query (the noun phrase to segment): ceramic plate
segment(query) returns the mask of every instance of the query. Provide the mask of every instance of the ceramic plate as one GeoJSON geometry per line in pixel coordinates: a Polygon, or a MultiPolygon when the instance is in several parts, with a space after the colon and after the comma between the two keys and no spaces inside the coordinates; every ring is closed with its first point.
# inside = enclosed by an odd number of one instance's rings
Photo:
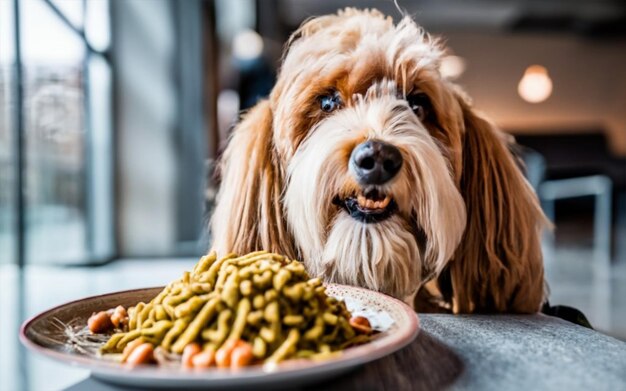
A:
{"type": "Polygon", "coordinates": [[[323,380],[395,352],[413,341],[417,335],[419,327],[418,317],[412,309],[401,301],[382,294],[360,288],[333,284],[327,284],[327,294],[344,300],[354,316],[361,315],[369,319],[373,328],[381,331],[371,342],[344,350],[342,354],[322,361],[316,361],[300,359],[283,361],[272,369],[258,365],[235,371],[227,369],[187,370],[178,368],[150,366],[130,368],[95,356],[92,351],[83,349],[72,343],[73,336],[85,328],[88,318],[92,313],[122,305],[128,307],[141,301],[148,302],[160,292],[162,288],[150,288],[126,291],[91,297],[65,304],[46,311],[25,322],[22,326],[20,334],[21,341],[31,350],[59,361],[88,369],[92,372],[93,377],[116,384],[154,388],[207,387],[214,388],[256,386],[268,386],[285,382],[292,386],[309,382],[323,380]]]}

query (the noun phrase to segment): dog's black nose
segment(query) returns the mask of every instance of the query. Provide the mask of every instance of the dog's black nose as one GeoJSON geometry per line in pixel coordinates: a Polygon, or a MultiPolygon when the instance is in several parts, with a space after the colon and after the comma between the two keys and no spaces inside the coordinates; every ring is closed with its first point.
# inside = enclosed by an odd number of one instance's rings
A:
{"type": "Polygon", "coordinates": [[[400,169],[403,161],[401,153],[395,146],[381,141],[373,140],[369,140],[355,147],[351,155],[350,164],[360,184],[365,185],[379,185],[385,183],[394,177],[400,169]]]}

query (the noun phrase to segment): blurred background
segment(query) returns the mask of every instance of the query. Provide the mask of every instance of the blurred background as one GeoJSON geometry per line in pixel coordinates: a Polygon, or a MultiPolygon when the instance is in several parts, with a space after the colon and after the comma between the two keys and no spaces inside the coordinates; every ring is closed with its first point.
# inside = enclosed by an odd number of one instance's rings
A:
{"type": "MultiPolygon", "coordinates": [[[[215,161],[239,112],[270,93],[284,41],[304,19],[349,6],[377,8],[398,20],[400,15],[392,1],[222,0],[0,0],[0,314],[17,322],[0,322],[0,389],[58,389],[86,376],[30,356],[21,350],[15,337],[20,321],[49,307],[90,294],[165,283],[195,261],[211,243],[205,231],[216,191],[212,173],[215,161]],[[61,370],[66,376],[41,377],[61,370]]],[[[528,175],[556,229],[545,237],[544,248],[552,304],[567,304],[581,309],[598,330],[626,340],[626,66],[626,3],[621,0],[424,0],[397,2],[431,33],[445,37],[450,50],[442,65],[442,72],[465,88],[477,106],[523,145],[528,175]]]]}

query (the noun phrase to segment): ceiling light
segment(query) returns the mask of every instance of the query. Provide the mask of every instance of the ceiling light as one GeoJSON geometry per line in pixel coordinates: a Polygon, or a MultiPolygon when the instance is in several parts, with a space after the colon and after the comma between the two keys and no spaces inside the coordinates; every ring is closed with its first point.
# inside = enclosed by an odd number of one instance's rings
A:
{"type": "Polygon", "coordinates": [[[532,65],[526,69],[526,70],[518,85],[518,92],[521,98],[530,103],[539,103],[544,101],[549,98],[552,92],[553,88],[552,80],[549,76],[546,68],[539,65],[532,65]]]}

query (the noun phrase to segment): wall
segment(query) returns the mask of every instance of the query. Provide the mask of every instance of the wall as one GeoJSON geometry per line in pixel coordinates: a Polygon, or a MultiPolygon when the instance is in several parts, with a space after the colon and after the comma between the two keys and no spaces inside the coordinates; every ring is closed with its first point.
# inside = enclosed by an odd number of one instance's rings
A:
{"type": "Polygon", "coordinates": [[[626,41],[591,40],[569,35],[552,35],[464,33],[445,33],[449,45],[455,53],[465,58],[467,62],[467,70],[459,81],[467,90],[473,98],[477,107],[484,111],[504,129],[520,131],[525,133],[544,132],[573,132],[594,129],[606,129],[612,152],[626,157],[626,54],[626,41]],[[533,64],[539,64],[547,67],[554,86],[553,94],[547,101],[537,104],[526,103],[517,95],[517,85],[526,67],[533,64]]]}

